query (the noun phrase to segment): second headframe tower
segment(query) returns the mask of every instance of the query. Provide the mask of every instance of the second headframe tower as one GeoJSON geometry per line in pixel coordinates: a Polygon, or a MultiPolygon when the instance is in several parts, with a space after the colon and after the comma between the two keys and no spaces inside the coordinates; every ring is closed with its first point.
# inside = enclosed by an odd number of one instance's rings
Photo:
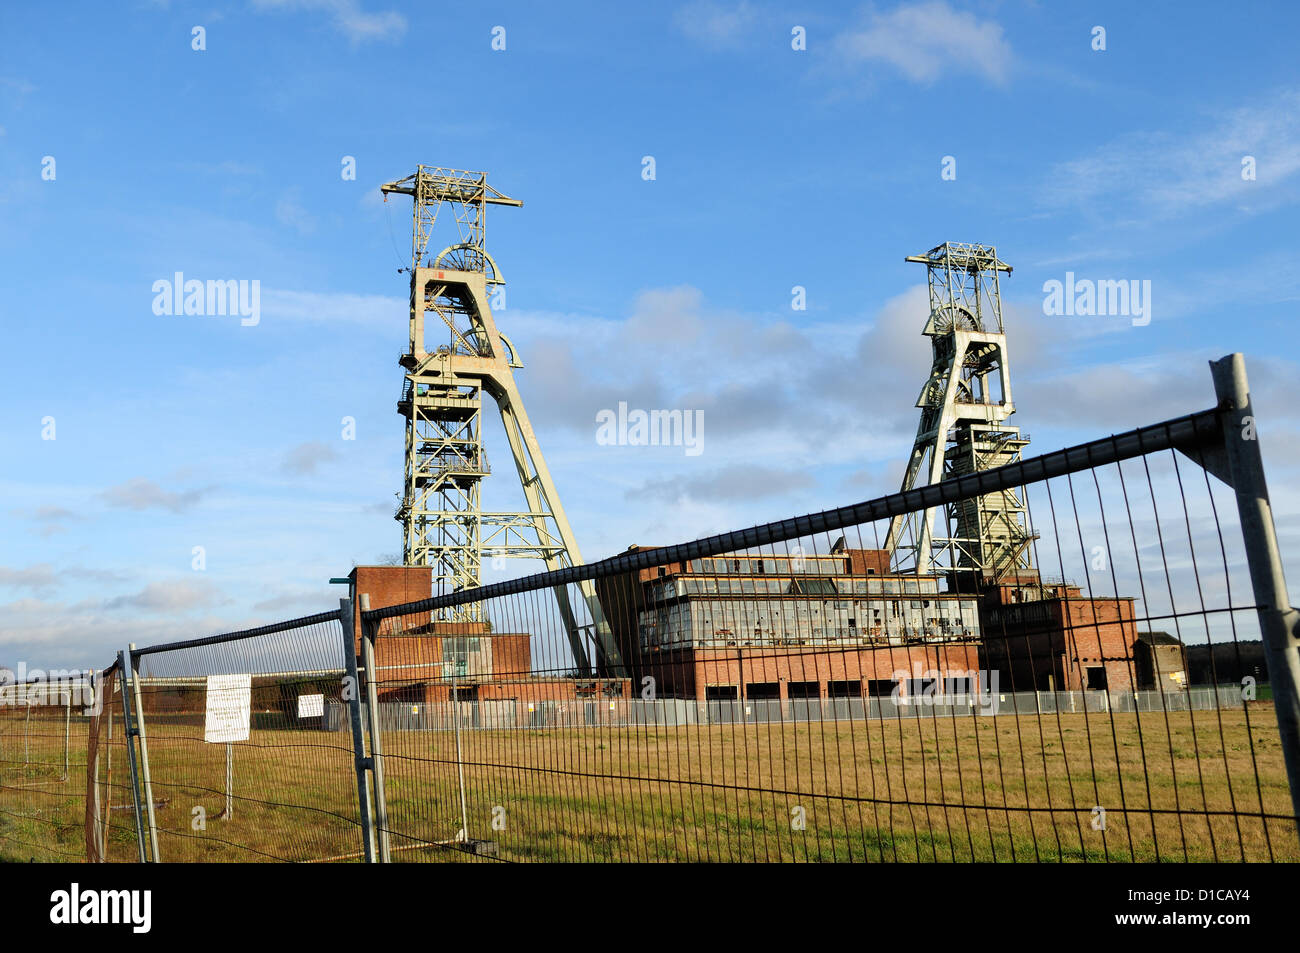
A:
{"type": "MultiPolygon", "coordinates": [[[[902,485],[904,491],[945,479],[1018,461],[1030,438],[1005,421],[1015,412],[1000,294],[1000,273],[1011,273],[1011,267],[997,258],[995,247],[977,244],[946,242],[921,255],[906,257],[906,261],[926,264],[930,315],[922,332],[932,340],[932,370],[915,406],[921,409],[920,421],[902,485]]],[[[943,525],[935,527],[936,508],[894,518],[885,544],[898,568],[923,573],[956,571],[986,582],[1033,570],[1026,506],[1017,491],[1005,490],[943,507],[943,525]]]]}
{"type": "MultiPolygon", "coordinates": [[[[432,566],[435,593],[455,592],[480,586],[483,558],[536,558],[553,570],[581,563],[581,556],[515,382],[513,370],[522,367],[512,342],[496,327],[489,300],[489,287],[505,284],[501,271],[484,246],[486,206],[523,206],[487,184],[487,174],[420,165],[414,174],[381,186],[383,194],[406,194],[413,198],[412,259],[410,270],[410,347],[398,360],[406,372],[399,410],[406,419],[404,491],[396,516],[403,526],[405,565],[432,566]],[[528,509],[522,512],[484,513],[481,508],[481,482],[490,472],[481,432],[482,393],[486,392],[497,405],[528,509]],[[459,238],[431,256],[429,239],[445,205],[459,238]]],[[[587,644],[594,644],[600,671],[614,673],[622,664],[591,583],[578,584],[591,624],[580,625],[565,587],[554,590],[578,670],[591,669],[587,644]]],[[[453,608],[446,617],[458,621],[481,621],[481,604],[472,601],[453,608]]]]}

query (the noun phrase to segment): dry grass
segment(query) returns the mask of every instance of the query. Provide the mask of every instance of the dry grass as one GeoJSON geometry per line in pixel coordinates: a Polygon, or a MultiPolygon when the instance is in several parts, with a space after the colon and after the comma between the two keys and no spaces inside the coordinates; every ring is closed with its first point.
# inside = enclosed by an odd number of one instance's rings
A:
{"type": "MultiPolygon", "coordinates": [[[[1300,860],[1285,774],[1272,709],[1263,704],[1241,711],[1164,714],[1083,714],[809,724],[465,731],[462,740],[469,835],[495,844],[501,859],[601,861],[884,860],[1300,860]],[[1105,808],[1105,831],[1092,829],[1094,805],[1105,808]]],[[[308,860],[354,854],[360,847],[349,734],[255,729],[250,742],[234,746],[234,812],[225,820],[225,746],[203,744],[201,725],[152,723],[149,739],[161,858],[170,861],[308,860]],[[205,810],[206,829],[195,830],[195,807],[205,810]]],[[[72,777],[62,782],[63,728],[26,739],[28,766],[15,759],[14,734],[0,722],[0,860],[64,860],[84,858],[84,721],[73,721],[72,777]]],[[[454,734],[443,732],[387,732],[384,737],[390,831],[396,861],[468,859],[463,852],[428,844],[453,840],[462,825],[454,734]]],[[[131,804],[121,733],[100,751],[104,799],[121,808],[131,804]]],[[[133,813],[112,810],[107,841],[111,860],[136,859],[133,813]]]]}
{"type": "MultiPolygon", "coordinates": [[[[471,836],[496,842],[502,858],[605,861],[708,860],[1300,860],[1294,821],[1263,821],[1259,814],[1291,815],[1290,799],[1272,710],[1252,709],[1248,733],[1245,712],[1044,716],[572,731],[467,732],[463,734],[467,811],[471,836]],[[1093,806],[1105,808],[1105,831],[1093,830],[1093,806]],[[493,809],[504,808],[505,828],[492,829],[493,809]],[[802,808],[806,828],[796,830],[794,809],[802,808]]],[[[454,747],[449,736],[412,734],[386,738],[389,810],[395,845],[453,837],[460,826],[454,747]]]]}

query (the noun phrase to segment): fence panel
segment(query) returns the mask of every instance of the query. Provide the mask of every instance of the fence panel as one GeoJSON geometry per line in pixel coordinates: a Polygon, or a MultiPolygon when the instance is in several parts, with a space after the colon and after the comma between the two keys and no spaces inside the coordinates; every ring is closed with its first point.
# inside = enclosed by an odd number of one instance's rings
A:
{"type": "Polygon", "coordinates": [[[1223,648],[1244,671],[1261,632],[1232,492],[1195,462],[1218,419],[1208,413],[1022,464],[1013,483],[967,482],[944,502],[916,493],[524,580],[362,614],[373,643],[378,703],[448,711],[402,729],[381,718],[392,859],[616,860],[1298,860],[1300,848],[1273,708],[1252,677],[1230,685],[1192,686],[1190,665],[1204,654],[1213,680],[1223,648]],[[988,570],[964,552],[962,519],[997,506],[961,506],[1006,491],[1025,502],[1025,544],[1014,565],[988,570]],[[923,551],[919,528],[929,505],[934,538],[953,541],[926,566],[898,573],[898,553],[923,551]],[[519,713],[513,727],[484,717],[485,706],[507,703],[519,713]]]}
{"type": "MultiPolygon", "coordinates": [[[[354,859],[360,856],[361,841],[353,746],[347,733],[338,731],[338,709],[345,706],[345,641],[338,613],[329,613],[246,634],[137,650],[135,654],[142,704],[137,715],[145,724],[159,859],[166,862],[354,859]]],[[[101,719],[98,743],[103,776],[113,775],[101,792],[105,817],[104,860],[135,860],[136,843],[122,729],[119,686],[113,720],[101,719]]]]}
{"type": "MultiPolygon", "coordinates": [[[[1226,401],[1220,408],[878,500],[702,539],[372,611],[362,591],[359,633],[346,610],[251,631],[136,650],[160,860],[358,859],[373,807],[376,858],[397,861],[1300,861],[1292,784],[1295,651],[1273,644],[1289,608],[1279,603],[1281,572],[1261,484],[1229,488],[1233,455],[1222,451],[1245,403],[1226,401]]],[[[122,730],[122,673],[108,672],[102,713],[88,720],[91,760],[82,770],[87,855],[125,861],[138,855],[122,730]]],[[[4,834],[32,837],[32,825],[59,826],[50,808],[14,805],[20,719],[10,711],[0,716],[4,834]]]]}
{"type": "Polygon", "coordinates": [[[86,682],[53,681],[44,683],[0,685],[0,861],[73,861],[83,857],[82,830],[85,812],[86,776],[85,738],[88,707],[93,704],[93,691],[86,682]]]}

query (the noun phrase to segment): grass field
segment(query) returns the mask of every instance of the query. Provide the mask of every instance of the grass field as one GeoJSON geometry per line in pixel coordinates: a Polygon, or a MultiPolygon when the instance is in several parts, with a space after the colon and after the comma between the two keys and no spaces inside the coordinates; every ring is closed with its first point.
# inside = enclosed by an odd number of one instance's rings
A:
{"type": "MultiPolygon", "coordinates": [[[[478,730],[461,732],[468,836],[493,843],[500,860],[539,861],[957,861],[1300,860],[1300,852],[1271,705],[1258,703],[1249,710],[1160,714],[1074,714],[925,720],[628,728],[478,730]]],[[[148,727],[160,856],[165,861],[350,860],[360,849],[350,737],[343,733],[261,730],[233,748],[233,812],[224,819],[226,746],[203,743],[201,724],[167,724],[162,718],[148,727]]],[[[84,858],[85,721],[74,719],[71,778],[63,781],[63,724],[33,739],[0,720],[0,860],[76,860],[84,858]]],[[[462,826],[454,733],[426,731],[384,734],[388,818],[394,861],[469,860],[472,855],[448,847],[462,826]]],[[[110,860],[135,860],[137,848],[121,731],[112,745],[101,745],[100,788],[112,807],[106,841],[110,860]]]]}

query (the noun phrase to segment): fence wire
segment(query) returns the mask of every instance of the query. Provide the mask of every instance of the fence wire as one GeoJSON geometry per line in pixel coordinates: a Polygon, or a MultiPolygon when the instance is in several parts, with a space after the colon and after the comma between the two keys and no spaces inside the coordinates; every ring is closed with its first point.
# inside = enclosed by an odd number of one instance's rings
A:
{"type": "Polygon", "coordinates": [[[263,628],[124,652],[99,680],[99,703],[84,712],[65,704],[0,706],[0,848],[8,858],[62,859],[83,852],[89,860],[474,861],[1300,861],[1285,731],[1295,688],[1271,639],[1294,619],[1284,593],[1261,480],[1235,491],[1221,481],[1239,448],[1225,445],[1249,403],[1237,403],[877,500],[675,545],[633,548],[616,557],[399,605],[369,604],[413,586],[406,566],[357,573],[342,609],[263,628]]]}
{"type": "MultiPolygon", "coordinates": [[[[337,612],[241,634],[138,650],[134,655],[140,702],[127,698],[136,723],[143,721],[158,861],[311,861],[341,859],[357,854],[360,828],[351,739],[328,730],[326,710],[347,692],[344,636],[337,612]]],[[[123,679],[114,671],[111,699],[91,736],[97,753],[99,822],[86,825],[91,859],[135,860],[139,848],[123,725],[123,679]]]]}
{"type": "MultiPolygon", "coordinates": [[[[393,860],[472,858],[585,861],[972,860],[1011,861],[1300,860],[1286,772],[1258,649],[1259,627],[1231,491],[1184,455],[1167,450],[1072,471],[1016,490],[1025,503],[1029,537],[1025,564],[993,585],[961,570],[959,558],[927,574],[894,575],[882,551],[891,521],[881,519],[683,560],[645,555],[646,567],[554,587],[555,574],[510,584],[523,590],[441,607],[438,600],[365,614],[374,629],[374,669],[387,800],[383,824],[393,860]],[[1217,676],[1226,648],[1233,672],[1254,673],[1226,683],[1217,676]],[[1197,685],[1188,676],[1197,657],[1211,677],[1197,685]],[[598,660],[593,671],[573,670],[583,656],[598,660]]],[[[935,537],[955,537],[955,509],[939,507],[935,537]]]]}
{"type": "Polygon", "coordinates": [[[86,719],[82,702],[87,692],[81,683],[0,685],[0,861],[75,861],[83,858],[82,827],[85,813],[86,719]]]}

